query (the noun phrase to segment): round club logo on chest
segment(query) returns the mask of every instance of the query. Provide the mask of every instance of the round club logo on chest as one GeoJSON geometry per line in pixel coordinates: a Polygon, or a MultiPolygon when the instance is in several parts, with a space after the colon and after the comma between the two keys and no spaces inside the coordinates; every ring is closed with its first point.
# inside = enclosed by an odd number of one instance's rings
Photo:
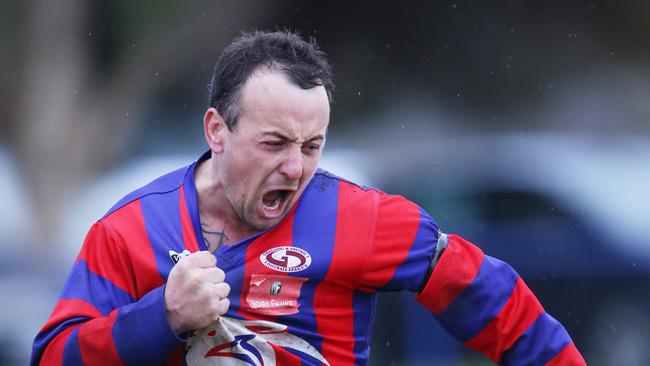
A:
{"type": "Polygon", "coordinates": [[[311,255],[306,251],[300,248],[289,246],[282,246],[280,247],[275,247],[265,251],[260,256],[260,261],[267,267],[277,271],[288,273],[301,271],[307,268],[311,265],[311,255]]]}

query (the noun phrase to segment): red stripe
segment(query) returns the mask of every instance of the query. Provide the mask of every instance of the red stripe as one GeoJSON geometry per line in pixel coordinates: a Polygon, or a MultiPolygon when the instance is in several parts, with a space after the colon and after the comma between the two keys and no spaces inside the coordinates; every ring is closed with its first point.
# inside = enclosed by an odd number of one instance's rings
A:
{"type": "Polygon", "coordinates": [[[78,341],[83,361],[85,365],[124,365],[117,351],[112,335],[112,328],[118,313],[117,309],[110,313],[108,317],[97,318],[83,324],[80,328],[78,334],[78,341]]]}
{"type": "Polygon", "coordinates": [[[302,364],[300,358],[293,354],[280,347],[270,343],[270,345],[274,351],[275,355],[275,364],[285,366],[299,366],[302,364]]]}
{"type": "Polygon", "coordinates": [[[400,196],[387,195],[382,193],[380,196],[375,232],[370,255],[364,269],[362,281],[366,291],[371,291],[386,284],[392,277],[397,267],[405,261],[414,242],[420,222],[420,211],[418,206],[400,196]]]}
{"type": "Polygon", "coordinates": [[[125,271],[129,271],[129,266],[126,260],[126,255],[121,247],[116,244],[105,225],[101,221],[94,224],[91,228],[87,236],[80,253],[79,258],[85,260],[90,271],[108,280],[117,287],[129,293],[132,297],[136,296],[135,284],[130,279],[134,277],[126,275],[125,271]]]}
{"type": "Polygon", "coordinates": [[[182,236],[185,247],[191,253],[199,251],[199,246],[196,240],[196,234],[191,220],[189,215],[189,211],[186,204],[184,193],[184,188],[182,185],[179,190],[180,200],[180,216],[182,228],[182,236]]]}
{"type": "Polygon", "coordinates": [[[81,325],[75,325],[64,330],[51,341],[46,348],[41,357],[39,365],[44,366],[61,366],[63,362],[63,354],[65,347],[67,341],[69,336],[74,330],[81,325]]]}
{"type": "Polygon", "coordinates": [[[353,328],[354,324],[353,296],[364,263],[368,254],[369,230],[359,230],[359,228],[372,228],[377,200],[377,195],[365,193],[355,186],[341,181],[339,188],[337,226],[335,241],[330,267],[325,278],[315,289],[313,308],[316,316],[317,326],[317,332],[323,336],[321,354],[332,365],[353,365],[355,361],[353,328]]]}
{"type": "Polygon", "coordinates": [[[504,306],[497,316],[477,335],[469,341],[465,343],[466,346],[476,351],[483,353],[495,363],[499,363],[504,352],[511,348],[522,334],[530,327],[544,310],[534,295],[521,278],[519,278],[516,283],[512,293],[504,306]]]}
{"type": "Polygon", "coordinates": [[[116,242],[122,243],[128,254],[124,257],[128,257],[132,261],[128,267],[132,273],[124,276],[136,279],[136,299],[140,298],[152,290],[161,286],[165,283],[158,270],[153,249],[148,239],[140,202],[138,199],[114,212],[102,221],[111,233],[116,242]],[[112,228],[120,228],[119,231],[112,228]]]}
{"type": "Polygon", "coordinates": [[[252,274],[272,274],[278,276],[287,276],[287,273],[282,272],[271,269],[262,264],[259,258],[262,253],[272,248],[282,246],[291,246],[292,240],[293,221],[295,210],[295,204],[294,207],[282,221],[273,229],[263,234],[253,241],[248,247],[246,253],[246,260],[244,268],[244,275],[242,289],[240,296],[240,309],[237,311],[246,319],[261,319],[275,322],[276,317],[259,313],[250,307],[245,299],[249,291],[251,278],[252,274]]]}
{"type": "Polygon", "coordinates": [[[455,235],[448,235],[448,245],[437,263],[429,280],[422,292],[417,297],[417,301],[431,311],[434,315],[438,315],[444,311],[447,307],[470,283],[478,272],[484,257],[483,252],[477,247],[460,237],[455,235]]]}
{"type": "Polygon", "coordinates": [[[50,317],[39,333],[43,332],[50,328],[62,323],[66,320],[71,318],[78,317],[94,318],[102,316],[101,312],[94,307],[93,305],[85,301],[77,299],[60,299],[56,305],[50,317]]]}
{"type": "Polygon", "coordinates": [[[170,354],[165,361],[164,365],[167,366],[174,366],[183,365],[183,361],[185,357],[185,355],[184,348],[181,346],[177,346],[179,347],[174,348],[170,354]]]}
{"type": "Polygon", "coordinates": [[[571,342],[553,359],[545,366],[586,366],[586,362],[578,350],[573,342],[571,342]]]}

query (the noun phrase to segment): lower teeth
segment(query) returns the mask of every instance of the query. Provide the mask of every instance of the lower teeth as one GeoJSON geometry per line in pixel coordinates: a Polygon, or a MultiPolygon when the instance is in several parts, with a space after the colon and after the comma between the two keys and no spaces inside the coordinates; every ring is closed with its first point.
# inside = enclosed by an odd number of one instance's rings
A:
{"type": "Polygon", "coordinates": [[[264,205],[267,209],[274,210],[278,208],[280,204],[281,200],[278,198],[271,204],[273,205],[267,205],[265,202],[264,205]]]}

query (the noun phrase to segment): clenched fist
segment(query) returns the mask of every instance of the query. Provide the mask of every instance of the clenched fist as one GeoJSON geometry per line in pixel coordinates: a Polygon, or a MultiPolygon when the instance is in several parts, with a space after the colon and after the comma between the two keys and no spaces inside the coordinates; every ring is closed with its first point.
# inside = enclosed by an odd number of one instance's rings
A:
{"type": "Polygon", "coordinates": [[[193,253],[181,259],[172,269],[168,277],[164,298],[168,319],[172,330],[178,335],[191,330],[200,329],[215,321],[228,310],[230,303],[227,297],[230,291],[229,285],[225,282],[225,273],[220,269],[216,267],[216,257],[207,251],[193,253]]]}

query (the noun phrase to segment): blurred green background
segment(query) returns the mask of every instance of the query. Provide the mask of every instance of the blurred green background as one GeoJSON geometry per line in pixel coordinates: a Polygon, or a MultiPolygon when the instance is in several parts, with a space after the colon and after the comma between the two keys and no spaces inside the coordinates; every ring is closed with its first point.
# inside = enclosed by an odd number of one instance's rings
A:
{"type": "MultiPolygon", "coordinates": [[[[450,1],[428,2],[404,1],[313,2],[291,1],[4,1],[0,2],[0,219],[0,365],[27,364],[33,338],[50,313],[87,230],[119,197],[165,172],[195,160],[205,148],[201,125],[212,67],[222,48],[243,30],[287,28],[316,38],[334,65],[337,87],[323,166],[350,179],[408,197],[424,207],[446,232],[460,233],[493,255],[512,263],[537,294],[549,312],[564,323],[590,365],[650,365],[650,141],[650,3],[639,1],[500,1],[490,2],[450,1]]],[[[409,294],[381,295],[370,360],[372,365],[488,365],[487,359],[467,351],[447,336],[409,294]]]]}

